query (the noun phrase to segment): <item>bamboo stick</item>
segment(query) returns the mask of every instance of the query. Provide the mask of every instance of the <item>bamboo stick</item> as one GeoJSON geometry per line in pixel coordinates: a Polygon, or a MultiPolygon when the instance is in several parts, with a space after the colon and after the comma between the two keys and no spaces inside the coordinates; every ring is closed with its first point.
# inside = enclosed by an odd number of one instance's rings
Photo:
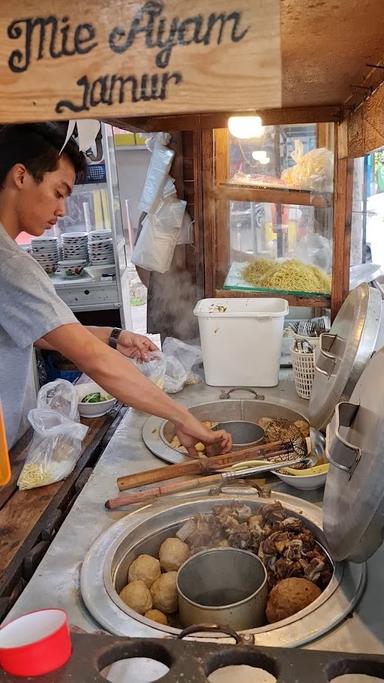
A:
{"type": "Polygon", "coordinates": [[[161,496],[188,490],[220,482],[222,479],[222,474],[207,475],[209,476],[198,477],[192,480],[186,481],[178,481],[154,488],[149,489],[135,493],[120,496],[116,498],[106,501],[105,506],[108,509],[112,510],[122,506],[137,503],[144,502],[149,499],[157,498],[161,496]]]}

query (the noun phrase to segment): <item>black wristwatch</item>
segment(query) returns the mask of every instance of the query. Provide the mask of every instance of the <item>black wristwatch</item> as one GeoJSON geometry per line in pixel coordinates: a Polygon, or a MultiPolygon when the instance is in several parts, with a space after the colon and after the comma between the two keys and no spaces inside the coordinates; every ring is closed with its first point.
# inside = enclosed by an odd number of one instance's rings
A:
{"type": "Polygon", "coordinates": [[[119,328],[113,328],[108,340],[108,344],[111,348],[116,349],[117,347],[118,339],[123,329],[119,328]]]}

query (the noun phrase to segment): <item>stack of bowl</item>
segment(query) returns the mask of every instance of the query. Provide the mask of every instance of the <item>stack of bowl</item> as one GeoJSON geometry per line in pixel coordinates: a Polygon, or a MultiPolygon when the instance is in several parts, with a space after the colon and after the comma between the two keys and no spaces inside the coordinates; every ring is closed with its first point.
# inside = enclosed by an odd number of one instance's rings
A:
{"type": "Polygon", "coordinates": [[[63,255],[63,260],[83,260],[87,261],[88,257],[87,240],[88,232],[73,232],[71,233],[63,233],[61,237],[62,241],[63,255]]]}
{"type": "Polygon", "coordinates": [[[39,238],[32,238],[31,243],[31,255],[35,258],[48,274],[53,274],[57,270],[59,257],[58,245],[58,241],[56,237],[43,237],[39,238]]]}
{"type": "Polygon", "coordinates": [[[90,232],[88,239],[88,251],[91,266],[108,265],[114,265],[114,257],[112,235],[111,230],[98,230],[100,231],[90,232]]]}
{"type": "Polygon", "coordinates": [[[76,278],[82,275],[83,270],[88,261],[87,232],[74,232],[70,233],[62,233],[62,259],[58,262],[60,275],[67,278],[76,278]]]}

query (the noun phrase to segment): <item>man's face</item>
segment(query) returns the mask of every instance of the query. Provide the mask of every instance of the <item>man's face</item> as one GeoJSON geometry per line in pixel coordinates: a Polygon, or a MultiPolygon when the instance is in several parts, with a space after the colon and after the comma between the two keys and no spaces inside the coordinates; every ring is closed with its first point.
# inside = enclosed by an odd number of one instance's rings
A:
{"type": "Polygon", "coordinates": [[[43,235],[45,231],[52,228],[55,224],[58,218],[65,214],[64,200],[71,193],[75,180],[75,170],[71,163],[66,157],[61,156],[56,170],[45,173],[41,182],[37,183],[29,173],[25,173],[19,194],[17,210],[20,228],[31,235],[37,237],[43,235]]]}

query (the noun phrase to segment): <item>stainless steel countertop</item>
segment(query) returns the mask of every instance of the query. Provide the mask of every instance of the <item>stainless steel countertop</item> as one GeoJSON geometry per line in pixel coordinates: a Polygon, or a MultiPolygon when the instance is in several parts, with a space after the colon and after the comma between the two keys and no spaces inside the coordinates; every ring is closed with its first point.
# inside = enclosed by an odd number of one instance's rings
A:
{"type": "MultiPolygon", "coordinates": [[[[6,621],[29,611],[45,607],[60,607],[66,610],[71,624],[90,632],[99,628],[82,603],[79,588],[79,576],[82,560],[95,539],[114,522],[122,518],[125,513],[119,511],[109,512],[104,507],[105,500],[117,495],[116,478],[136,471],[158,467],[162,462],[148,451],[141,439],[141,428],[147,416],[131,409],[127,413],[114,434],[88,481],[31,580],[8,616],[6,621]]],[[[328,634],[307,646],[312,649],[354,652],[384,653],[384,609],[381,601],[384,594],[384,573],[381,568],[384,563],[384,549],[383,547],[368,561],[368,584],[362,599],[354,613],[345,622],[328,634]]],[[[259,393],[265,394],[266,400],[285,403],[302,413],[307,414],[308,403],[298,398],[287,371],[283,371],[279,386],[271,389],[259,389],[259,393]]],[[[176,396],[179,402],[189,405],[218,399],[221,390],[202,384],[188,387],[176,396]]],[[[307,492],[305,498],[321,505],[322,491],[307,492]]],[[[294,495],[301,493],[278,482],[274,488],[294,495]]],[[[238,395],[246,397],[250,394],[238,395]]]]}

